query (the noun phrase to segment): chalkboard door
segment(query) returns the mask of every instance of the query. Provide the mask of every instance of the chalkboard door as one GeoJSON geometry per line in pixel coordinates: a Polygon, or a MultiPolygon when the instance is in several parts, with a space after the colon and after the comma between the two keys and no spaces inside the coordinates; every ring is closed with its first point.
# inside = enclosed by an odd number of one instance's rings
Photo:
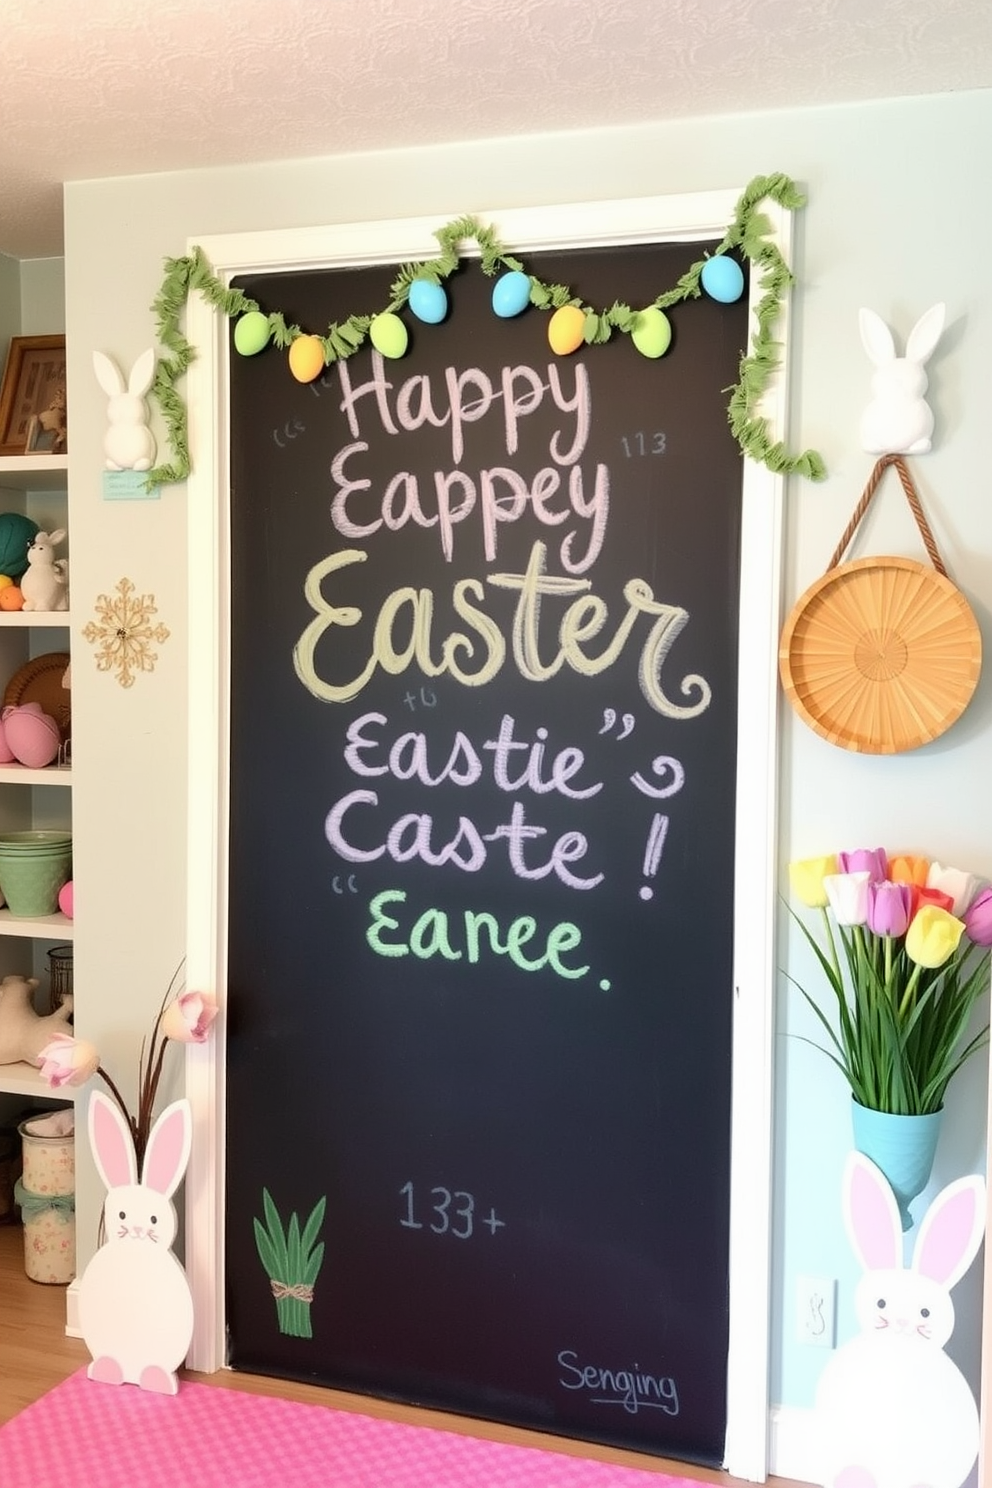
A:
{"type": "MultiPolygon", "coordinates": [[[[726,402],[747,337],[747,305],[698,300],[672,310],[673,347],[661,360],[642,358],[626,336],[559,358],[548,349],[546,315],[493,316],[490,281],[469,261],[452,278],[444,323],[413,326],[407,356],[387,361],[367,346],[308,386],[294,381],[282,352],[230,357],[230,777],[226,1205],[227,1322],[231,1365],[716,1465],[724,1461],[727,1387],[737,689],[742,459],[727,427],[726,402]]],[[[542,252],[526,267],[596,304],[649,302],[702,254],[698,242],[542,252]]],[[[265,308],[314,330],[386,302],[395,265],[247,274],[236,282],[265,308]]]]}

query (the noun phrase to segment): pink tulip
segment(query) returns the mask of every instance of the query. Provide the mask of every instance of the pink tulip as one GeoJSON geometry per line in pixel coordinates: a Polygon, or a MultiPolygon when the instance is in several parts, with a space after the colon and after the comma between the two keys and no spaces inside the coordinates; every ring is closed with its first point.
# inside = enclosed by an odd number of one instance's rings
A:
{"type": "Polygon", "coordinates": [[[971,941],[978,946],[987,947],[992,946],[992,887],[986,887],[976,896],[963,915],[966,933],[971,941]]]}
{"type": "Polygon", "coordinates": [[[51,1089],[84,1084],[98,1069],[100,1061],[98,1050],[91,1044],[62,1033],[55,1034],[37,1058],[42,1077],[51,1089]]]}
{"type": "Polygon", "coordinates": [[[864,872],[869,873],[869,881],[875,883],[888,878],[888,864],[887,855],[884,849],[879,848],[874,850],[860,849],[848,853],[842,852],[838,853],[838,869],[841,874],[850,874],[864,872]]]}
{"type": "Polygon", "coordinates": [[[206,1041],[210,1027],[217,1015],[218,1010],[216,1001],[211,994],[190,991],[179,995],[164,1010],[160,1024],[161,1032],[166,1038],[185,1043],[202,1043],[206,1041]]]}
{"type": "Polygon", "coordinates": [[[913,895],[911,886],[904,883],[881,882],[869,885],[867,925],[876,936],[899,937],[905,934],[911,918],[913,906],[913,895]]]}

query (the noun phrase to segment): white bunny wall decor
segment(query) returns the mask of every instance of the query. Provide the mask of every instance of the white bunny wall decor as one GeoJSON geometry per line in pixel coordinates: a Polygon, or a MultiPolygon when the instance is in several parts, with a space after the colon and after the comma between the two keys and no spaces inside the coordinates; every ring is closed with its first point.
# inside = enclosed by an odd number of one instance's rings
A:
{"type": "Polygon", "coordinates": [[[148,348],[134,361],[126,385],[120,370],[111,358],[99,351],[93,351],[93,363],[97,380],[109,399],[107,409],[108,427],[103,440],[107,470],[147,470],[153,468],[156,452],[156,443],[147,423],[149,412],[145,396],[153,384],[155,369],[155,348],[148,348]]]}
{"type": "Polygon", "coordinates": [[[193,1332],[193,1298],[184,1270],[171,1248],[178,1224],[171,1198],[183,1177],[190,1154],[192,1126],[191,1107],[186,1098],[172,1103],[159,1116],[149,1134],[140,1180],[131,1133],[117,1105],[100,1091],[92,1092],[88,1110],[89,1139],[97,1169],[108,1191],[104,1206],[106,1240],[84,1270],[79,1287],[80,1330],[93,1359],[86,1372],[91,1379],[113,1384],[132,1383],[156,1393],[175,1394],[179,1390],[176,1372],[186,1358],[193,1332]]]}
{"type": "Polygon", "coordinates": [[[922,315],[910,332],[904,357],[898,357],[891,330],[873,310],[862,308],[859,312],[860,335],[865,351],[876,369],[871,382],[872,400],[863,412],[860,431],[863,449],[872,454],[908,453],[916,455],[931,450],[934,416],[925,396],[929,383],[924,366],[934,351],[944,326],[945,305],[939,302],[922,315]]]}
{"type": "Polygon", "coordinates": [[[923,1488],[960,1488],[976,1461],[979,1444],[979,1413],[969,1384],[943,1348],[955,1326],[951,1290],[969,1268],[981,1244],[985,1218],[985,1183],[975,1175],[954,1181],[937,1195],[920,1223],[910,1267],[903,1266],[903,1233],[896,1202],[886,1178],[866,1156],[852,1151],[846,1164],[843,1185],[845,1224],[863,1272],[854,1296],[859,1333],[839,1347],[826,1364],[818,1385],[815,1410],[822,1474],[817,1480],[830,1488],[923,1488]]]}

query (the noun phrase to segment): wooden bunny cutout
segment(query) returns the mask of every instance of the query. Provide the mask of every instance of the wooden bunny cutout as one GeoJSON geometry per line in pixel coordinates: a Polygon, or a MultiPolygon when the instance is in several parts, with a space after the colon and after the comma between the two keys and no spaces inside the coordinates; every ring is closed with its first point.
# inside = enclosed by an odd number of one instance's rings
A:
{"type": "Polygon", "coordinates": [[[886,1178],[866,1156],[852,1151],[844,1174],[844,1214],[849,1236],[863,1271],[854,1299],[859,1332],[836,1350],[825,1366],[818,1385],[815,1410],[823,1473],[817,1480],[831,1488],[960,1488],[974,1465],[979,1447],[979,1413],[968,1381],[943,1349],[955,1326],[951,1290],[967,1271],[981,1244],[985,1220],[985,1186],[983,1178],[971,1175],[951,1183],[936,1196],[920,1224],[910,1267],[903,1266],[903,1235],[898,1207],[886,1178]]]}
{"type": "Polygon", "coordinates": [[[183,1268],[170,1248],[177,1232],[177,1215],[170,1200],[185,1172],[191,1148],[192,1121],[189,1100],[177,1100],[162,1112],[149,1134],[140,1180],[130,1131],[117,1105],[99,1091],[92,1092],[88,1113],[89,1138],[96,1166],[108,1192],[104,1207],[106,1242],[91,1259],[82,1276],[79,1289],[80,1330],[92,1356],[87,1377],[111,1384],[134,1383],[147,1390],[170,1395],[178,1392],[176,1371],[186,1358],[193,1332],[192,1294],[183,1268]]]}

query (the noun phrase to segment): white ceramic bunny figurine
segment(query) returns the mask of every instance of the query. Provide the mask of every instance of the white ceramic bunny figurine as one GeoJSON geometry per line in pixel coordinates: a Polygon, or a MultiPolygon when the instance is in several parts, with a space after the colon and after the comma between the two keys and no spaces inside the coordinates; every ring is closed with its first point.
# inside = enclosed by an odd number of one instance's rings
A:
{"type": "Polygon", "coordinates": [[[39,529],[27,550],[28,567],[20,581],[24,610],[38,612],[64,611],[69,609],[68,572],[67,560],[54,557],[54,548],[66,539],[65,529],[55,529],[49,533],[39,529]]]}
{"type": "Polygon", "coordinates": [[[841,1345],[824,1368],[816,1396],[816,1422],[824,1474],[817,1480],[833,1488],[856,1484],[865,1488],[960,1488],[978,1457],[979,1415],[970,1386],[942,1347],[953,1332],[954,1310],[949,1292],[967,1270],[981,1245],[985,1215],[985,1185],[981,1177],[966,1177],[947,1186],[933,1201],[921,1222],[910,1269],[903,1266],[903,1234],[896,1200],[882,1172],[861,1153],[851,1152],[844,1173],[844,1215],[850,1238],[864,1272],[854,1298],[860,1334],[841,1345]]]}
{"type": "Polygon", "coordinates": [[[156,442],[147,424],[148,408],[144,398],[154,381],[155,365],[155,348],[147,348],[133,364],[126,386],[120,371],[111,358],[98,351],[93,351],[93,362],[97,380],[108,396],[108,427],[104,440],[107,470],[149,470],[155,462],[156,442]]]}
{"type": "Polygon", "coordinates": [[[944,325],[945,305],[939,302],[923,315],[910,332],[904,357],[897,357],[891,331],[874,311],[862,308],[859,313],[860,334],[864,348],[877,370],[872,379],[872,402],[865,408],[861,422],[862,447],[869,453],[924,453],[930,451],[934,422],[933,412],[924,398],[929,383],[924,367],[935,349],[944,325]]]}
{"type": "Polygon", "coordinates": [[[117,1105],[99,1091],[92,1092],[88,1112],[89,1137],[97,1169],[108,1191],[104,1207],[106,1241],[87,1265],[79,1285],[80,1330],[92,1357],[87,1377],[109,1383],[134,1383],[147,1390],[174,1395],[178,1390],[177,1370],[186,1358],[193,1332],[193,1302],[185,1272],[171,1249],[178,1221],[170,1198],[184,1175],[191,1148],[191,1109],[187,1099],[176,1101],[163,1111],[150,1131],[139,1183],[132,1137],[117,1105]]]}

